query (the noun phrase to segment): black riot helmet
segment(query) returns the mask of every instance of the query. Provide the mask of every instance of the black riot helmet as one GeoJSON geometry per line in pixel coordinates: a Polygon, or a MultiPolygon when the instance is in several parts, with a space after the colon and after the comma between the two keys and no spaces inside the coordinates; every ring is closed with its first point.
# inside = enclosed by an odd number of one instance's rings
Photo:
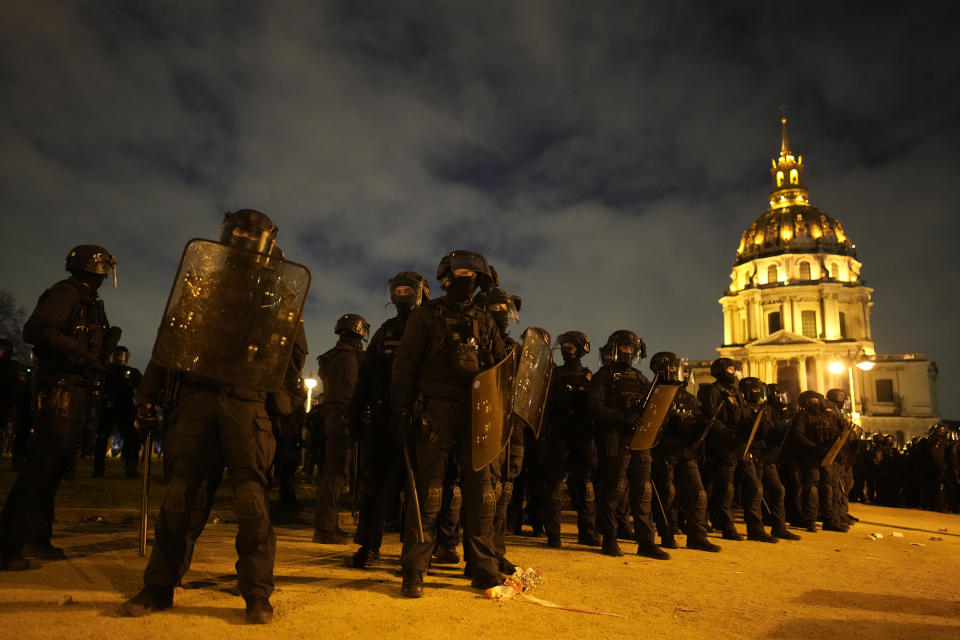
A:
{"type": "Polygon", "coordinates": [[[818,412],[822,411],[825,398],[822,394],[812,390],[807,390],[800,394],[798,401],[800,408],[809,411],[818,412]]]}
{"type": "Polygon", "coordinates": [[[684,373],[682,363],[679,357],[674,352],[664,352],[655,353],[651,358],[650,365],[651,371],[657,376],[660,381],[684,382],[684,373]]]}
{"type": "Polygon", "coordinates": [[[579,331],[568,331],[559,335],[556,340],[556,346],[560,348],[564,360],[581,358],[586,354],[590,352],[590,342],[587,336],[583,333],[579,331]]]}
{"type": "Polygon", "coordinates": [[[272,255],[276,243],[277,227],[266,214],[252,209],[241,209],[237,211],[225,213],[221,228],[220,242],[223,244],[266,255],[272,255]]]}
{"type": "Polygon", "coordinates": [[[827,391],[826,398],[835,404],[838,408],[842,408],[847,401],[848,397],[848,393],[844,390],[839,388],[834,388],[827,391]]]}
{"type": "Polygon", "coordinates": [[[771,383],[767,385],[767,398],[773,402],[780,405],[785,406],[788,404],[788,399],[787,392],[779,385],[775,383],[771,383]]]}
{"type": "Polygon", "coordinates": [[[423,302],[430,299],[430,289],[424,276],[419,273],[411,271],[404,271],[397,274],[388,281],[391,303],[399,307],[403,306],[410,308],[418,306],[423,302]]]}
{"type": "Polygon", "coordinates": [[[358,314],[345,314],[337,320],[334,330],[335,334],[346,337],[355,337],[365,340],[369,334],[370,325],[363,317],[358,314]]]}
{"type": "Polygon", "coordinates": [[[500,328],[504,330],[509,322],[519,323],[519,312],[522,305],[522,299],[518,296],[509,294],[501,288],[495,287],[484,293],[482,297],[483,306],[489,311],[500,328]]]}
{"type": "Polygon", "coordinates": [[[613,363],[612,351],[612,345],[608,344],[605,344],[599,348],[599,352],[600,356],[601,366],[607,366],[613,363]]]}
{"type": "Polygon", "coordinates": [[[477,252],[463,250],[456,250],[444,256],[439,263],[436,274],[443,290],[464,299],[472,296],[477,286],[484,291],[491,289],[494,285],[494,277],[485,257],[477,252]],[[458,291],[461,285],[454,285],[457,280],[465,284],[470,277],[474,279],[473,284],[469,285],[470,291],[467,291],[465,297],[462,291],[458,291]]]}
{"type": "Polygon", "coordinates": [[[112,363],[126,367],[129,361],[129,352],[126,346],[117,346],[111,356],[112,363]]]}
{"type": "MultiPolygon", "coordinates": [[[[81,275],[76,272],[105,277],[112,269],[114,287],[117,288],[117,264],[115,258],[104,247],[97,245],[78,245],[69,252],[65,260],[65,269],[75,275],[81,275]]],[[[102,283],[102,277],[97,281],[102,283]]]]}
{"type": "Polygon", "coordinates": [[[946,439],[948,435],[948,427],[944,424],[937,424],[930,427],[928,431],[929,436],[936,438],[941,438],[946,439]]]}
{"type": "Polygon", "coordinates": [[[716,379],[722,383],[731,386],[735,385],[742,377],[742,371],[739,363],[729,358],[722,357],[712,361],[710,369],[710,374],[716,379]]]}
{"type": "Polygon", "coordinates": [[[607,341],[607,345],[610,350],[611,363],[623,367],[629,367],[635,362],[646,358],[646,348],[645,344],[634,332],[627,330],[617,330],[610,335],[607,341]]]}
{"type": "Polygon", "coordinates": [[[767,387],[759,378],[753,377],[744,377],[739,384],[739,389],[743,394],[747,401],[753,404],[758,404],[766,401],[767,387]]]}

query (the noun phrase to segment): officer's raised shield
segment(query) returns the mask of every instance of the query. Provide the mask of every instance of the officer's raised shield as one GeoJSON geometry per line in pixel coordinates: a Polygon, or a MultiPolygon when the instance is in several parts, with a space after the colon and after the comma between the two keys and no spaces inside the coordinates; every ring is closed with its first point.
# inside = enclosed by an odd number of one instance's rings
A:
{"type": "Polygon", "coordinates": [[[309,270],[300,264],[206,240],[194,239],[186,245],[155,342],[152,359],[161,366],[197,375],[214,381],[250,387],[262,391],[274,391],[281,386],[293,346],[293,341],[311,278],[309,270]]]}
{"type": "Polygon", "coordinates": [[[664,423],[681,384],[674,382],[657,383],[650,394],[643,411],[640,424],[634,433],[631,443],[631,449],[636,451],[649,449],[657,443],[664,423]]]}
{"type": "Polygon", "coordinates": [[[511,396],[518,359],[518,349],[512,349],[508,355],[493,367],[482,372],[475,377],[472,383],[471,394],[471,461],[474,470],[479,470],[496,459],[507,443],[510,433],[508,428],[511,409],[511,396]]]}
{"type": "Polygon", "coordinates": [[[535,435],[539,436],[552,374],[554,366],[550,344],[550,335],[546,330],[536,327],[528,327],[524,333],[523,343],[519,351],[519,360],[513,390],[512,411],[522,419],[533,431],[535,435]]]}
{"type": "Polygon", "coordinates": [[[820,463],[820,467],[828,467],[833,463],[843,446],[848,442],[854,426],[852,422],[846,421],[844,428],[820,463]]]}

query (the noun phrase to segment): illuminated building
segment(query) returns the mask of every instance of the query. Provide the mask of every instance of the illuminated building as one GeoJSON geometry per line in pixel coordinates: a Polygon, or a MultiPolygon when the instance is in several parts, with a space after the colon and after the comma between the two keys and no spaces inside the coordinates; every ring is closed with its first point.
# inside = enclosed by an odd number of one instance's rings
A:
{"type": "MultiPolygon", "coordinates": [[[[743,232],[736,252],[729,288],[719,301],[723,312],[723,342],[719,354],[742,362],[743,374],[783,385],[793,400],[807,388],[822,392],[839,387],[849,391],[852,378],[856,412],[861,413],[864,428],[869,431],[902,432],[903,438],[924,431],[937,419],[935,384],[938,368],[922,354],[877,354],[871,334],[870,315],[872,290],[861,277],[862,266],[853,243],[840,222],[813,205],[804,181],[804,159],[792,152],[787,132],[787,117],[781,117],[781,144],[779,156],[772,160],[769,208],[743,232]]],[[[703,361],[694,366],[700,383],[704,382],[703,361]]]]}

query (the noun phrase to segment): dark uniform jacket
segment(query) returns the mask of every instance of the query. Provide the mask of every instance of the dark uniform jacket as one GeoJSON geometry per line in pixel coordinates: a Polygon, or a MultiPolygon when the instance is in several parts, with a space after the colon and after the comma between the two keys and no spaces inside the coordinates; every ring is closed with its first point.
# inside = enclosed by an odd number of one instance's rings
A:
{"type": "Polygon", "coordinates": [[[429,398],[470,399],[472,379],[478,372],[489,368],[503,359],[506,355],[497,326],[489,313],[468,302],[461,304],[445,296],[428,302],[413,310],[394,357],[391,391],[391,406],[398,409],[410,409],[418,393],[429,398]]]}
{"type": "Polygon", "coordinates": [[[708,420],[715,415],[707,440],[706,450],[711,457],[726,464],[734,464],[738,460],[740,449],[745,443],[748,436],[747,432],[752,424],[748,422],[752,414],[746,408],[746,402],[741,392],[735,387],[717,381],[700,388],[698,396],[708,420]]]}
{"type": "Polygon", "coordinates": [[[337,409],[343,410],[350,404],[359,378],[360,360],[362,353],[361,349],[341,339],[334,347],[320,356],[320,375],[323,381],[324,401],[323,405],[325,411],[337,409]]]}
{"type": "Polygon", "coordinates": [[[568,438],[592,426],[588,397],[588,391],[592,375],[589,369],[578,364],[565,364],[555,366],[552,377],[547,406],[547,414],[544,421],[544,437],[568,438]]]}
{"type": "Polygon", "coordinates": [[[102,302],[95,290],[73,276],[55,284],[40,296],[37,306],[23,327],[23,339],[32,345],[37,358],[39,376],[53,376],[74,374],[90,377],[92,367],[102,365],[105,360],[104,347],[107,331],[109,327],[102,302]]]}
{"type": "MultiPolygon", "coordinates": [[[[700,452],[694,449],[694,444],[699,437],[706,425],[701,403],[692,394],[681,388],[677,392],[665,422],[659,445],[653,450],[656,455],[664,457],[670,462],[675,464],[698,456],[700,452]]],[[[702,444],[696,448],[703,449],[702,444]]]]}
{"type": "Polygon", "coordinates": [[[840,433],[840,426],[834,413],[829,413],[823,410],[816,412],[804,409],[799,411],[794,420],[793,429],[795,440],[798,446],[800,459],[805,461],[809,464],[818,464],[826,454],[840,433]]]}
{"type": "Polygon", "coordinates": [[[605,430],[630,431],[634,428],[633,418],[640,409],[650,384],[647,378],[637,368],[617,369],[610,366],[603,366],[591,380],[588,392],[589,405],[596,429],[605,430]]]}

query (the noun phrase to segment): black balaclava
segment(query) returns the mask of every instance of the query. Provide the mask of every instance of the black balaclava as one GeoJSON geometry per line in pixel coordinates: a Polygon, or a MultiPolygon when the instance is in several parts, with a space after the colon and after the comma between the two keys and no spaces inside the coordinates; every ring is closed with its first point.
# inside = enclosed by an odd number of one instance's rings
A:
{"type": "Polygon", "coordinates": [[[447,295],[457,302],[465,302],[471,300],[477,285],[477,279],[475,275],[473,276],[457,276],[453,277],[451,282],[447,289],[447,295]]]}

